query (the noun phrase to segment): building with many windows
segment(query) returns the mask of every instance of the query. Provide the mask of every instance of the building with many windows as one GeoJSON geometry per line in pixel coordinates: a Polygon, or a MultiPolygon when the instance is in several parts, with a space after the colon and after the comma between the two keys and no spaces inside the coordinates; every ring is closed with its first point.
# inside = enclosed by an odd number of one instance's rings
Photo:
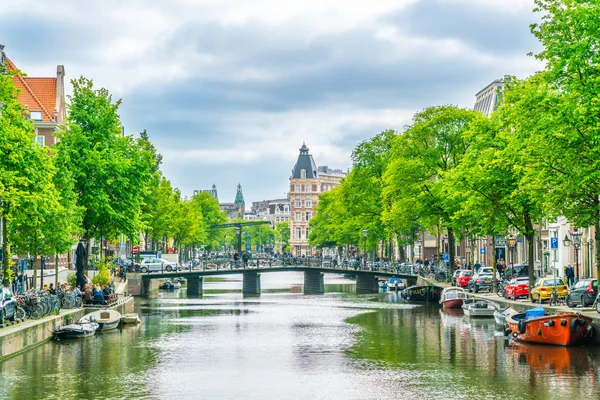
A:
{"type": "Polygon", "coordinates": [[[252,203],[251,211],[257,220],[267,220],[271,221],[271,225],[274,227],[279,223],[288,221],[290,216],[290,204],[288,198],[282,199],[264,200],[252,203]]]}
{"type": "Polygon", "coordinates": [[[317,167],[315,162],[306,145],[304,143],[299,150],[299,155],[296,164],[293,169],[290,179],[289,204],[290,212],[290,251],[295,256],[308,256],[313,255],[313,249],[310,248],[308,238],[310,231],[309,225],[310,219],[314,216],[318,199],[320,194],[327,191],[340,184],[341,178],[347,175],[342,169],[332,169],[325,166],[317,167]]]}

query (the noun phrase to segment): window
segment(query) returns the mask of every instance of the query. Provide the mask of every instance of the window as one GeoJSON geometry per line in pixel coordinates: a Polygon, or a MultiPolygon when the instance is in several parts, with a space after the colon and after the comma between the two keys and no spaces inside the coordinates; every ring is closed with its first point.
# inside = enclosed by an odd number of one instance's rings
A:
{"type": "Polygon", "coordinates": [[[280,217],[276,217],[276,222],[280,222],[280,217]]]}
{"type": "Polygon", "coordinates": [[[306,186],[305,184],[305,192],[311,192],[311,185],[307,184],[306,186]]]}
{"type": "Polygon", "coordinates": [[[295,190],[293,190],[297,193],[299,193],[301,191],[300,187],[301,189],[301,185],[297,184],[295,186],[295,190]]]}
{"type": "Polygon", "coordinates": [[[39,146],[44,146],[45,144],[45,137],[43,135],[39,135],[34,139],[34,143],[41,145],[39,146]]]}
{"type": "Polygon", "coordinates": [[[308,208],[312,208],[312,200],[305,200],[305,207],[308,208]]]}
{"type": "Polygon", "coordinates": [[[30,119],[34,121],[42,121],[42,112],[40,111],[30,111],[30,119]]]}
{"type": "Polygon", "coordinates": [[[295,221],[297,222],[301,222],[301,212],[296,212],[295,215],[295,221]]]}
{"type": "Polygon", "coordinates": [[[302,201],[300,200],[295,200],[295,207],[297,208],[301,208],[302,206],[302,201]]]}
{"type": "Polygon", "coordinates": [[[296,228],[296,239],[301,239],[301,228],[296,228]]]}
{"type": "Polygon", "coordinates": [[[307,222],[310,221],[311,217],[311,212],[307,212],[306,211],[305,216],[307,222]]]}
{"type": "Polygon", "coordinates": [[[300,177],[304,179],[305,177],[306,179],[306,171],[305,169],[301,169],[300,173],[300,177]]]}
{"type": "Polygon", "coordinates": [[[308,240],[309,236],[309,229],[307,226],[306,231],[306,237],[308,240]]]}

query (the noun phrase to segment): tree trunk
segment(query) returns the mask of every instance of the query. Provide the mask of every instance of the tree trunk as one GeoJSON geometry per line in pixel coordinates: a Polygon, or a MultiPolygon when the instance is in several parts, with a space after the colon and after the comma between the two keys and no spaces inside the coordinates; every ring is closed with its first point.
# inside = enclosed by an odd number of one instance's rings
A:
{"type": "Polygon", "coordinates": [[[598,220],[595,225],[595,235],[594,233],[595,241],[595,245],[596,255],[595,253],[596,278],[600,280],[600,220],[598,220]]]}
{"type": "Polygon", "coordinates": [[[58,274],[59,270],[58,265],[58,254],[55,254],[55,288],[58,288],[58,274]]]}
{"type": "Polygon", "coordinates": [[[497,267],[495,259],[496,249],[495,237],[493,234],[492,239],[492,253],[491,257],[493,277],[492,282],[492,287],[493,293],[497,293],[497,284],[496,280],[497,272],[497,267]]]}
{"type": "MultiPolygon", "coordinates": [[[[5,207],[0,208],[0,220],[2,223],[2,277],[6,278],[8,273],[9,267],[9,257],[7,231],[7,224],[5,216],[9,213],[5,210],[8,208],[8,204],[6,204],[5,207]]],[[[3,279],[6,287],[8,284],[7,279],[3,279]]]]}
{"type": "Polygon", "coordinates": [[[33,272],[32,289],[35,289],[37,286],[37,277],[36,268],[37,255],[33,255],[33,257],[32,268],[33,272]]]}
{"type": "MultiPolygon", "coordinates": [[[[533,289],[535,281],[534,272],[534,237],[535,233],[531,219],[529,215],[527,214],[524,219],[525,219],[525,227],[526,229],[525,236],[527,240],[528,258],[528,268],[529,286],[530,290],[533,289]]],[[[529,295],[530,300],[532,295],[529,295]]]]}
{"type": "Polygon", "coordinates": [[[454,233],[453,228],[449,227],[447,228],[448,236],[449,251],[450,273],[451,276],[454,272],[455,268],[455,237],[454,233]]]}

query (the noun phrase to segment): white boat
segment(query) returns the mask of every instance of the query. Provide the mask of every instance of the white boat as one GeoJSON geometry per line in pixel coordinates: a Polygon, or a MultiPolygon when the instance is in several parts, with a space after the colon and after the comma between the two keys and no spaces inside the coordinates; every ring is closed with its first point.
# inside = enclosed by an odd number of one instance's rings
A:
{"type": "Polygon", "coordinates": [[[404,283],[401,279],[396,277],[391,277],[386,283],[387,289],[390,290],[394,290],[399,291],[397,290],[402,290],[406,287],[404,283]]]}
{"type": "Polygon", "coordinates": [[[136,324],[141,322],[141,321],[137,313],[130,313],[123,315],[121,319],[124,324],[136,324]]]}
{"type": "Polygon", "coordinates": [[[173,286],[174,289],[178,289],[181,288],[181,282],[180,284],[179,280],[172,280],[171,282],[173,286]]]}
{"type": "Polygon", "coordinates": [[[510,307],[509,307],[502,311],[496,310],[495,309],[494,315],[495,321],[497,325],[504,326],[506,322],[506,317],[510,315],[517,314],[518,312],[512,308],[510,307]]]}
{"type": "Polygon", "coordinates": [[[100,310],[88,314],[83,317],[79,320],[79,323],[97,323],[99,326],[98,331],[104,331],[114,329],[118,326],[121,321],[122,317],[120,313],[114,310],[100,310]]]}
{"type": "Polygon", "coordinates": [[[462,306],[465,315],[471,317],[494,317],[494,311],[496,311],[498,307],[495,303],[486,300],[478,299],[473,299],[475,301],[469,301],[470,299],[466,301],[465,300],[462,306]]]}
{"type": "Polygon", "coordinates": [[[88,337],[94,335],[96,331],[99,327],[99,325],[95,323],[79,323],[67,325],[57,329],[53,332],[55,339],[59,340],[64,339],[72,339],[83,338],[88,337]]]}

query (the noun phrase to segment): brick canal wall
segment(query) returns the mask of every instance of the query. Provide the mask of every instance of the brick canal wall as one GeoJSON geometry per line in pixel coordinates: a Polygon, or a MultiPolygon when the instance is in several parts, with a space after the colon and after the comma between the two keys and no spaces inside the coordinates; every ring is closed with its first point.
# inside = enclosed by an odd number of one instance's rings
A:
{"type": "MultiPolygon", "coordinates": [[[[54,330],[60,327],[77,321],[86,314],[98,309],[96,308],[64,310],[58,315],[45,317],[38,320],[29,319],[17,324],[0,329],[0,360],[17,355],[43,343],[51,339],[53,335],[54,330]]],[[[134,299],[130,297],[116,306],[109,308],[118,311],[122,314],[133,311],[134,299]]]]}

